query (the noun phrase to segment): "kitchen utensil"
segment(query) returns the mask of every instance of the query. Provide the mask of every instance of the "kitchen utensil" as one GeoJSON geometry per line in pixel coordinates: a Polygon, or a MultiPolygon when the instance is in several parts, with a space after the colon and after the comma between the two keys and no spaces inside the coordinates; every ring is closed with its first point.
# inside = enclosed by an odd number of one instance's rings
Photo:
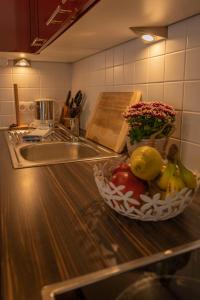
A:
{"type": "Polygon", "coordinates": [[[128,105],[136,103],[140,101],[141,95],[141,91],[136,91],[134,92],[104,92],[100,94],[99,99],[92,117],[87,128],[86,134],[86,138],[90,139],[111,149],[120,154],[123,150],[126,142],[126,138],[128,131],[128,126],[122,115],[128,105]]]}
{"type": "Polygon", "coordinates": [[[65,104],[67,105],[65,106],[69,106],[69,102],[71,97],[71,90],[69,90],[66,100],[65,104]]]}
{"type": "Polygon", "coordinates": [[[82,94],[81,90],[79,90],[76,95],[74,99],[75,102],[77,106],[79,106],[81,102],[82,98],[82,94]]]}
{"type": "Polygon", "coordinates": [[[72,132],[75,136],[79,136],[79,118],[77,117],[71,117],[73,118],[66,117],[68,118],[64,118],[64,126],[72,132]]]}
{"type": "Polygon", "coordinates": [[[16,125],[19,126],[20,126],[20,119],[19,104],[18,89],[18,85],[16,84],[13,85],[14,89],[14,96],[15,104],[16,120],[16,125]]]}
{"type": "Polygon", "coordinates": [[[35,115],[37,121],[38,120],[40,123],[40,125],[51,125],[54,121],[54,100],[52,99],[47,98],[45,99],[39,99],[35,100],[36,108],[36,112],[35,110],[36,116],[35,115]]]}
{"type": "Polygon", "coordinates": [[[67,95],[65,103],[62,109],[60,119],[60,123],[63,123],[64,118],[68,116],[69,109],[69,105],[71,97],[71,90],[69,90],[67,95]]]}
{"type": "Polygon", "coordinates": [[[14,90],[14,94],[15,106],[16,122],[16,124],[11,124],[9,127],[10,130],[19,129],[19,128],[21,129],[25,129],[30,127],[26,124],[23,124],[22,126],[21,121],[19,106],[18,88],[17,84],[14,84],[13,86],[14,90]]]}

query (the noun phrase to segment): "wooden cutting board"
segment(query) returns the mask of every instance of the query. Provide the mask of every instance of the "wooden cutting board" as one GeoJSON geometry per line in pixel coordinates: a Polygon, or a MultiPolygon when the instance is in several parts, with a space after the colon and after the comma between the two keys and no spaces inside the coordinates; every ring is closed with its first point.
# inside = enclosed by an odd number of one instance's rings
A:
{"type": "Polygon", "coordinates": [[[115,152],[120,153],[123,151],[126,141],[126,137],[128,132],[128,126],[122,115],[128,105],[140,102],[141,96],[141,91],[135,91],[133,92],[104,92],[99,95],[99,100],[97,104],[92,117],[89,123],[86,133],[86,138],[87,138],[96,142],[115,151],[115,152]]]}

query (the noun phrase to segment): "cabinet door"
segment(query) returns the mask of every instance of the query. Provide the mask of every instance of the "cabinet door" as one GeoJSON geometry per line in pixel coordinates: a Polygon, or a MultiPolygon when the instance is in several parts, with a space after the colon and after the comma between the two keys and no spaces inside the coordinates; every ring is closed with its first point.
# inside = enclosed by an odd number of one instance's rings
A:
{"type": "Polygon", "coordinates": [[[31,34],[30,44],[33,51],[33,52],[37,51],[37,49],[41,48],[44,43],[57,31],[59,23],[59,22],[53,25],[55,26],[47,26],[46,23],[51,16],[54,12],[57,6],[60,4],[61,0],[30,0],[30,8],[31,20],[30,24],[31,34]]]}
{"type": "Polygon", "coordinates": [[[19,0],[21,1],[13,0],[7,1],[1,1],[0,20],[0,51],[24,52],[28,51],[29,47],[29,4],[28,0],[19,0]]]}
{"type": "Polygon", "coordinates": [[[53,41],[61,34],[75,22],[93,5],[100,0],[45,0],[30,0],[31,18],[31,51],[39,53],[43,49],[49,44],[53,41]]]}

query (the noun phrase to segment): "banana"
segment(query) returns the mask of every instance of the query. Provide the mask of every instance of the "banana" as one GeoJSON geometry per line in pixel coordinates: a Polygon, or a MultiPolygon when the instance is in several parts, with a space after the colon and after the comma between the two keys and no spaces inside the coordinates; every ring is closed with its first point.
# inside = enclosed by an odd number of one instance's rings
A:
{"type": "Polygon", "coordinates": [[[195,175],[189,170],[184,166],[180,160],[180,158],[177,162],[179,169],[181,178],[183,181],[186,187],[193,189],[195,189],[197,186],[197,180],[195,175]]]}
{"type": "Polygon", "coordinates": [[[169,181],[175,172],[176,168],[176,164],[169,162],[168,163],[160,176],[157,181],[157,183],[156,181],[158,187],[163,190],[167,190],[169,182],[169,181]]]}
{"type": "Polygon", "coordinates": [[[183,181],[180,176],[179,177],[176,173],[175,175],[172,175],[168,183],[168,185],[166,195],[169,195],[175,192],[177,192],[184,188],[185,186],[185,185],[183,181]]]}
{"type": "Polygon", "coordinates": [[[182,162],[181,163],[180,155],[178,147],[174,144],[172,144],[169,150],[167,158],[170,161],[177,164],[179,169],[180,176],[184,183],[186,187],[193,189],[195,189],[197,186],[197,180],[195,174],[194,174],[184,166],[182,162]]]}

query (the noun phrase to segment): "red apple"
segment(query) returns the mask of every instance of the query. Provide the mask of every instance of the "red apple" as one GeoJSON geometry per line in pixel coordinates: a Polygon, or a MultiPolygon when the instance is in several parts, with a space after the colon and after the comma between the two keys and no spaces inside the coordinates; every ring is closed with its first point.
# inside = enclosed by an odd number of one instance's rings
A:
{"type": "Polygon", "coordinates": [[[125,163],[121,163],[112,171],[112,175],[116,174],[118,172],[122,172],[123,171],[128,172],[128,171],[132,173],[131,169],[129,164],[125,163]]]}
{"type": "Polygon", "coordinates": [[[124,194],[129,191],[132,191],[133,193],[133,198],[137,200],[140,200],[140,195],[145,193],[146,186],[145,182],[139,179],[130,172],[128,171],[118,171],[117,173],[113,174],[111,178],[111,182],[116,186],[123,185],[124,187],[124,189],[122,191],[124,194]]]}

